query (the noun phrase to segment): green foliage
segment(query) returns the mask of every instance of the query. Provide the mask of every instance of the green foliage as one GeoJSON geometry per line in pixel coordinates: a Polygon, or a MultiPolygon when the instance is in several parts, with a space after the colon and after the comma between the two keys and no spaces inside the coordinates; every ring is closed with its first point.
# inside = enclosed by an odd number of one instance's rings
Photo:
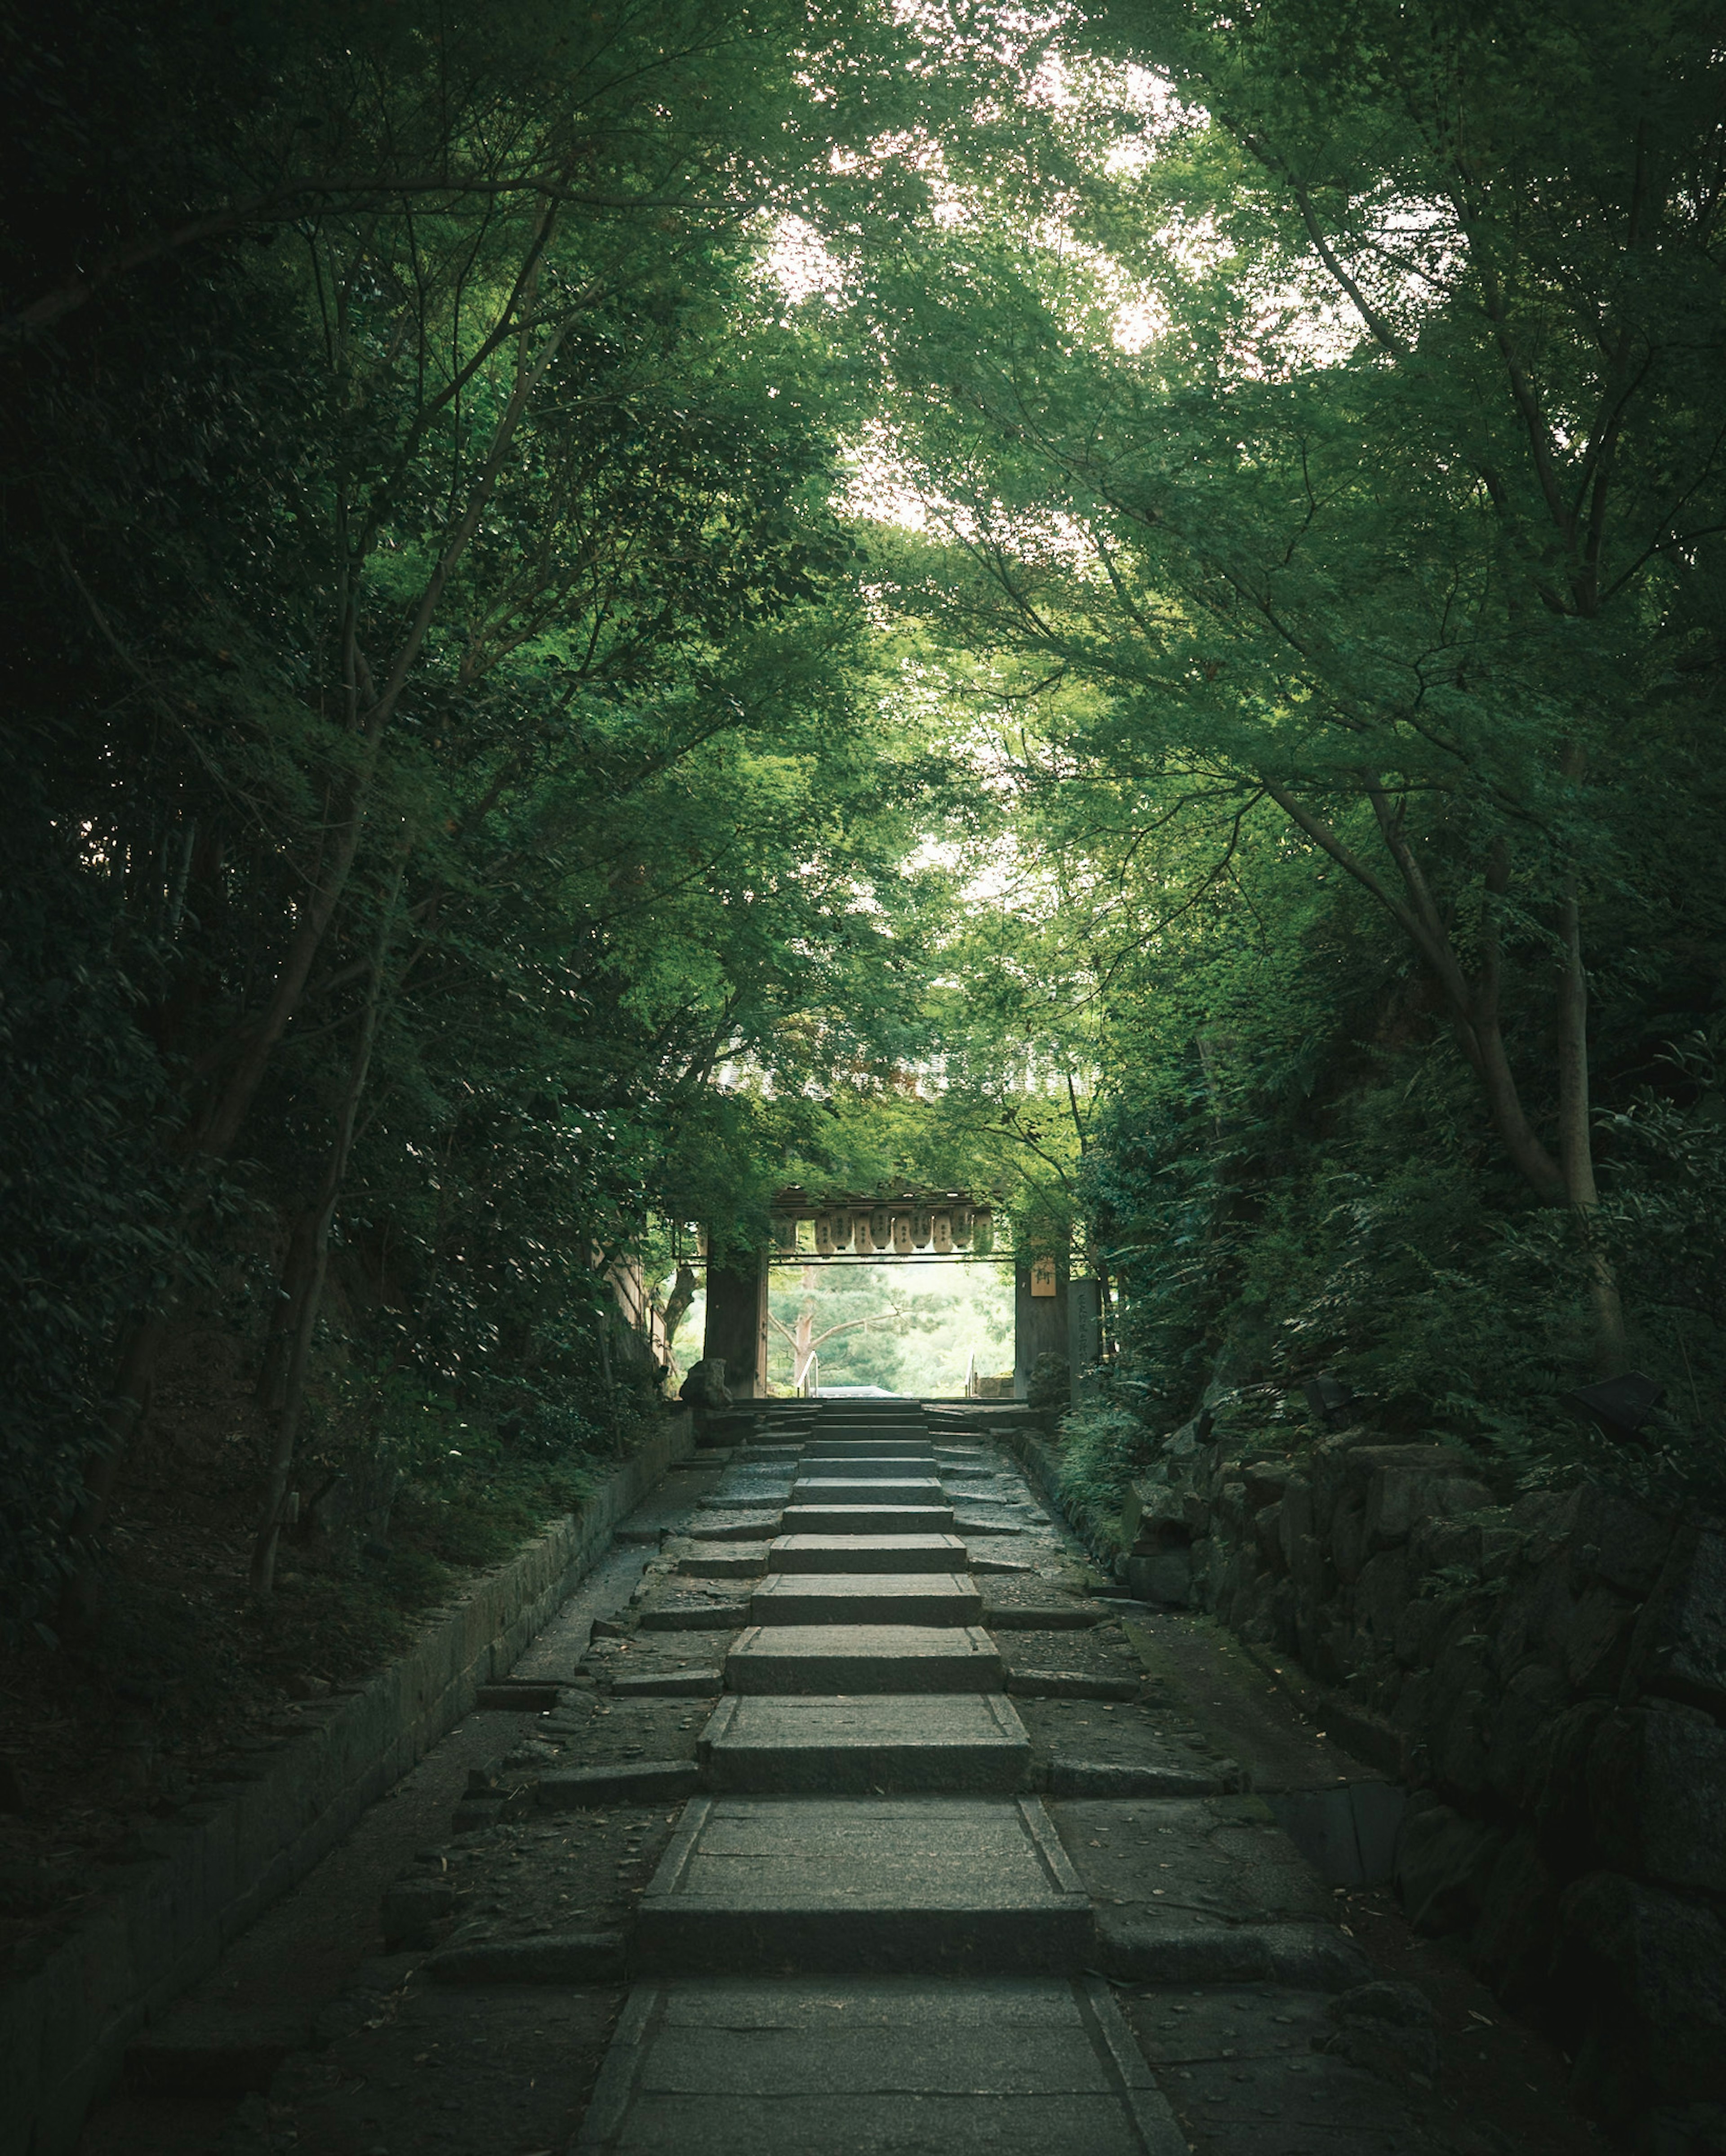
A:
{"type": "Polygon", "coordinates": [[[38,820],[33,776],[8,758],[0,764],[16,819],[8,869],[15,879],[0,954],[0,1065],[6,1075],[0,1132],[0,1197],[7,1226],[0,1242],[0,1286],[10,1316],[0,1351],[0,1578],[8,1584],[0,1620],[50,1637],[53,1611],[71,1558],[62,1532],[80,1493],[85,1455],[110,1377],[111,1332],[182,1261],[173,1180],[152,1141],[166,1103],[159,1071],[135,1024],[153,954],[138,950],[133,972],[111,963],[112,911],[105,892],[80,871],[73,850],[38,820]]]}
{"type": "Polygon", "coordinates": [[[282,1416],[295,1312],[326,1239],[331,1253],[295,1481],[338,1476],[374,1524],[422,1474],[414,1424],[462,1418],[502,1447],[485,1486],[573,1473],[630,1439],[644,1411],[601,1265],[642,1247],[653,1217],[710,1218],[718,1240],[747,1239],[789,1152],[819,1150],[817,1081],[840,1064],[879,1069],[919,1038],[920,877],[900,873],[937,751],[878,700],[850,543],[835,508],[845,382],[819,318],[796,319],[764,262],[778,221],[796,212],[878,232],[928,200],[914,157],[856,154],[948,95],[918,60],[925,33],[864,4],[809,21],[801,8],[321,5],[146,24],[88,1],[7,33],[19,96],[5,232],[4,667],[21,770],[12,865],[35,895],[15,934],[20,1292],[41,1312],[4,1490],[20,1614],[49,1606],[87,1472],[107,1473],[148,1398],[148,1372],[110,1404],[116,1341],[210,1302],[213,1257],[252,1277],[261,1395],[282,1416]]]}
{"type": "MultiPolygon", "coordinates": [[[[1726,1366],[1726,1173],[1707,1027],[1719,995],[1723,466],[1717,31],[1704,11],[1271,3],[1236,20],[1168,0],[1050,18],[876,6],[398,0],[138,18],[77,0],[4,33],[15,100],[4,229],[0,644],[8,713],[7,1271],[18,1311],[0,1503],[12,1620],[41,1624],[141,1399],[114,1398],[116,1342],[218,1303],[248,1329],[278,1426],[298,1298],[329,1247],[298,1472],[348,1489],[357,1519],[413,1518],[425,1563],[480,1562],[636,1433],[650,1408],[604,1268],[666,1263],[668,1222],[702,1220],[718,1254],[759,1247],[776,1185],[937,1183],[993,1197],[1022,1253],[1070,1245],[1112,1284],[1112,1400],[1068,1424],[1065,1473],[1102,1517],[1143,1441],[1222,1393],[1246,1431],[1287,1425],[1304,1378],[1343,1375],[1390,1429],[1459,1438],[1548,1481],[1600,1450],[1556,1404],[1610,1343],[1602,1265],[1624,1285],[1629,1356],[1668,1388],[1654,1446],[1616,1471],[1666,1491],[1712,1491],[1726,1366]],[[773,267],[798,234],[816,252],[799,297],[773,267]]],[[[1008,1359],[994,1274],[974,1266],[900,1318],[834,1336],[829,1380],[956,1390],[941,1337],[968,1327],[985,1368],[1008,1359]]]]}
{"type": "Polygon", "coordinates": [[[1012,1275],[1009,1270],[974,1261],[886,1261],[872,1265],[809,1265],[798,1277],[787,1268],[773,1270],[770,1307],[776,1323],[770,1337],[769,1378],[778,1389],[791,1389],[794,1343],[787,1337],[804,1317],[824,1386],[871,1385],[912,1397],[957,1397],[963,1394],[968,1364],[988,1377],[1011,1371],[1014,1358],[1012,1275]]]}
{"type": "Polygon", "coordinates": [[[1117,1526],[1128,1484],[1152,1457],[1152,1438],[1143,1420],[1124,1407],[1106,1404],[1071,1410],[1061,1421],[1058,1487],[1070,1517],[1089,1522],[1095,1531],[1117,1526]]]}

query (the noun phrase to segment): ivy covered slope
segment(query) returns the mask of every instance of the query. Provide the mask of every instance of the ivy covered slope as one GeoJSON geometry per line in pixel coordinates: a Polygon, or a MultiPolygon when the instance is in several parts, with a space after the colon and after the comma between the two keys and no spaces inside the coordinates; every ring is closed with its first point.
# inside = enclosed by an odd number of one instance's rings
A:
{"type": "Polygon", "coordinates": [[[886,573],[944,656],[985,785],[1011,804],[1016,861],[1040,875],[1045,900],[1022,948],[1044,1007],[1088,1014],[1103,1106],[1085,1143],[1080,1209],[1123,1296],[1112,1408],[1073,1425],[1068,1474],[1107,1512],[1153,1441],[1221,1395],[1250,1433],[1298,1429],[1302,1381],[1330,1373],[1384,1428],[1465,1440],[1513,1481],[1572,1476],[1582,1461],[1717,1503],[1721,1490],[1723,1125],[1716,1071],[1725,937],[1718,864],[1726,317],[1720,280],[1723,85],[1704,10],[1268,5],[1246,17],[1153,0],[1084,11],[1040,96],[1046,187],[1015,190],[997,166],[953,161],[950,198],[915,254],[873,264],[856,301],[883,353],[885,428],[927,511],[914,534],[882,526],[886,573]],[[1634,1367],[1666,1388],[1646,1449],[1600,1445],[1559,1404],[1569,1388],[1634,1367]]]}

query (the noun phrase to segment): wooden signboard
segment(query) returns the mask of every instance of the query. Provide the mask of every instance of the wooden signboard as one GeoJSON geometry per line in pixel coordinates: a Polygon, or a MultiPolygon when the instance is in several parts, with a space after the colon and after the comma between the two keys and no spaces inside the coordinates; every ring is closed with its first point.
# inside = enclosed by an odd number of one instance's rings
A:
{"type": "Polygon", "coordinates": [[[1057,1294],[1057,1277],[1054,1258],[1046,1256],[1035,1260],[1030,1269],[1030,1292],[1033,1297],[1055,1297],[1057,1294]]]}

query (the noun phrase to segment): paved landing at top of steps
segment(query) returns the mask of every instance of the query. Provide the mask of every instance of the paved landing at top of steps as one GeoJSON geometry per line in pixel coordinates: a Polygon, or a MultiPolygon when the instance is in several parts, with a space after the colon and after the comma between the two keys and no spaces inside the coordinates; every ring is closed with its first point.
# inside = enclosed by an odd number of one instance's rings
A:
{"type": "Polygon", "coordinates": [[[643,1969],[685,1972],[934,1970],[1076,1971],[1095,1950],[1092,1910],[1040,1802],[1035,1798],[912,1796],[899,1798],[700,1798],[691,1800],[641,1904],[634,1949],[643,1969]]]}
{"type": "Polygon", "coordinates": [[[700,2151],[703,2156],[1184,2156],[1188,2146],[1101,1979],[991,1978],[956,1981],[907,1977],[845,1981],[714,1979],[637,1987],[626,2008],[577,2143],[579,2156],[664,2156],[670,2150],[700,2151]]]}

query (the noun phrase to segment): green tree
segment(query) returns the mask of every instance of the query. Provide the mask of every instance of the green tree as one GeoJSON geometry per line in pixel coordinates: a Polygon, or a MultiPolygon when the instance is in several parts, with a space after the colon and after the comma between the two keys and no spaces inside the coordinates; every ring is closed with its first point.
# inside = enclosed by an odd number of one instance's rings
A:
{"type": "Polygon", "coordinates": [[[1102,825],[1131,842],[1189,800],[1241,814],[1274,803],[1308,857],[1354,879],[1418,954],[1508,1157],[1536,1199],[1570,1208],[1593,1250],[1600,1353],[1622,1353],[1616,1282],[1587,1223],[1598,1203],[1590,1111],[1585,913],[1626,884],[1644,891],[1652,927],[1669,836],[1718,791],[1693,685],[1718,664],[1705,618],[1718,577],[1721,311],[1713,259],[1720,88],[1702,13],[1550,18],[1544,11],[1352,8],[1338,17],[1292,4],[1225,26],[1185,8],[1117,9],[1087,24],[1091,50],[1164,70],[1174,94],[1158,115],[1123,110],[1118,67],[1076,71],[1074,108],[1052,122],[1071,159],[1057,234],[972,209],[913,263],[878,268],[866,303],[895,338],[897,433],[943,536],[891,571],[953,641],[994,660],[1011,709],[1054,682],[1093,691],[1005,753],[1076,843],[1102,825]],[[1128,302],[1157,327],[1136,351],[1117,332],[1128,302]]]}

